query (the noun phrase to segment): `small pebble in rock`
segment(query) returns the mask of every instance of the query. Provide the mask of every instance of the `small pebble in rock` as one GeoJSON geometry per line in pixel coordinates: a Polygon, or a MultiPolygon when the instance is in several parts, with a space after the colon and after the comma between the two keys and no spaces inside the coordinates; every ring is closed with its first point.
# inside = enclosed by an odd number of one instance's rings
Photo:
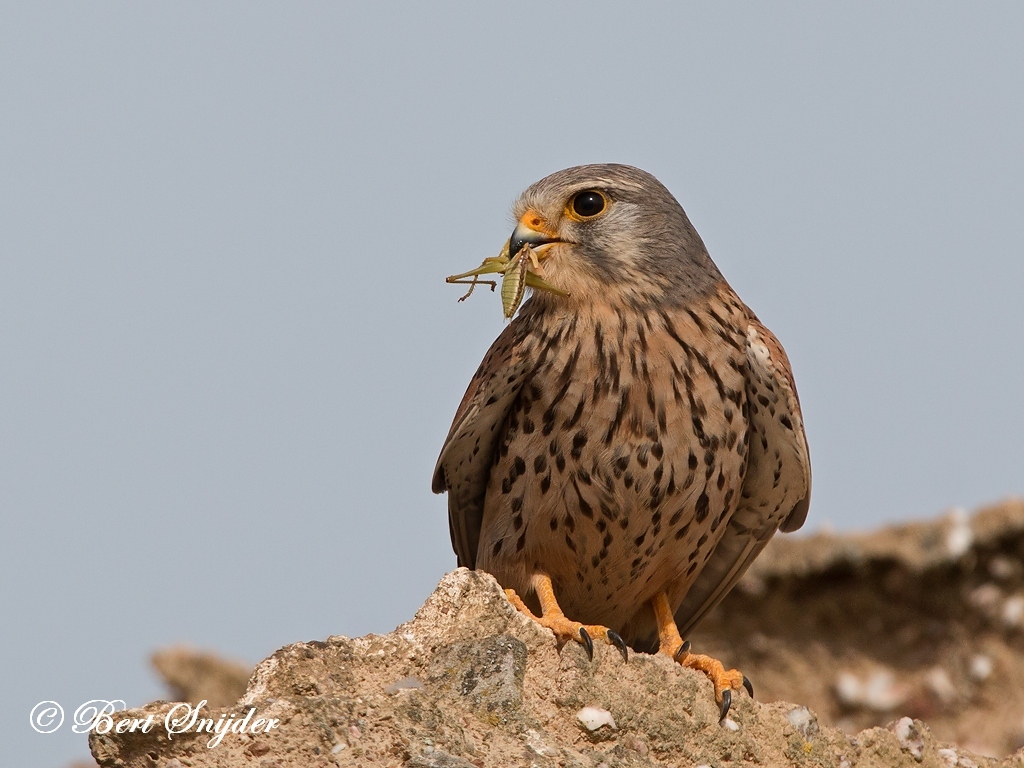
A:
{"type": "Polygon", "coordinates": [[[790,710],[787,714],[787,721],[802,734],[805,740],[812,741],[815,736],[817,736],[820,730],[815,717],[808,708],[804,706],[800,706],[790,710]]]}
{"type": "Polygon", "coordinates": [[[980,654],[976,654],[971,658],[969,666],[969,673],[972,679],[979,682],[988,678],[991,674],[993,670],[993,663],[990,657],[980,654]]]}
{"type": "Polygon", "coordinates": [[[625,748],[637,752],[641,757],[645,757],[649,754],[649,749],[646,743],[635,735],[629,734],[624,737],[620,743],[625,748]]]}
{"type": "Polygon", "coordinates": [[[955,749],[949,748],[942,749],[939,749],[937,753],[944,765],[954,768],[957,764],[958,760],[958,756],[955,749]]]}
{"type": "Polygon", "coordinates": [[[728,717],[724,718],[726,719],[720,721],[720,725],[731,731],[738,731],[740,726],[737,722],[728,717]]]}
{"type": "Polygon", "coordinates": [[[344,743],[338,743],[333,746],[331,750],[332,754],[337,754],[347,748],[347,745],[344,743]]]}
{"type": "Polygon", "coordinates": [[[798,729],[804,729],[813,718],[807,707],[797,707],[787,712],[787,719],[789,723],[798,729]]]}
{"type": "Polygon", "coordinates": [[[913,720],[909,717],[904,717],[893,724],[893,730],[901,747],[919,761],[922,759],[924,744],[923,737],[913,720]]]}
{"type": "Polygon", "coordinates": [[[384,690],[385,693],[391,695],[403,690],[414,690],[423,688],[422,684],[416,677],[405,677],[389,685],[384,690]]]}
{"type": "Polygon", "coordinates": [[[525,739],[528,747],[537,754],[543,756],[553,756],[557,754],[557,751],[546,744],[539,733],[535,730],[529,729],[526,733],[525,739]]]}
{"type": "Polygon", "coordinates": [[[616,729],[616,724],[610,712],[604,709],[593,707],[584,707],[576,713],[577,719],[590,731],[594,731],[606,725],[612,729],[616,729]]]}

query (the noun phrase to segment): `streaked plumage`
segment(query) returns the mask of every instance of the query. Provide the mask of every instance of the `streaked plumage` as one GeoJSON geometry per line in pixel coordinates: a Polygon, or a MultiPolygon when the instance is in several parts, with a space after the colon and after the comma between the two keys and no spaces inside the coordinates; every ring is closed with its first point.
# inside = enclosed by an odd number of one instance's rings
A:
{"type": "MultiPolygon", "coordinates": [[[[569,297],[537,291],[491,347],[469,386],[437,463],[432,489],[448,493],[452,541],[460,564],[485,570],[530,602],[531,580],[538,572],[549,576],[561,608],[569,619],[609,627],[641,650],[656,648],[658,632],[650,602],[663,591],[684,633],[724,596],[776,531],[799,529],[808,509],[811,467],[790,364],[780,344],[726,284],[679,204],[652,175],[624,165],[575,167],[549,176],[526,190],[515,205],[516,235],[545,243],[544,278],[569,297]],[[595,217],[576,216],[573,202],[585,194],[602,195],[605,208],[595,217]]],[[[584,211],[599,206],[600,199],[583,199],[584,211]]]]}

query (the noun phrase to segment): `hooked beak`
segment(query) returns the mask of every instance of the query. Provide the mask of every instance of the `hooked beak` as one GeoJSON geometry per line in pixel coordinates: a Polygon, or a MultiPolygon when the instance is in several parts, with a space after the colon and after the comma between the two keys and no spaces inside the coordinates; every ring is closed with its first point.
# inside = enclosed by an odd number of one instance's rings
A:
{"type": "Polygon", "coordinates": [[[523,214],[513,232],[509,242],[509,258],[513,259],[525,245],[530,245],[540,258],[548,248],[542,246],[548,246],[561,241],[556,234],[550,231],[541,217],[531,209],[523,214]]]}

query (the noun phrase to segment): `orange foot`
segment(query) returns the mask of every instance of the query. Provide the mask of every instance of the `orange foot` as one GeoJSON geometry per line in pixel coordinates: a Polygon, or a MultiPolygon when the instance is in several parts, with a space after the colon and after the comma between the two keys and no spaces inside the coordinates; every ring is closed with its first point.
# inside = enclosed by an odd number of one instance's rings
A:
{"type": "Polygon", "coordinates": [[[615,632],[606,627],[598,625],[587,625],[568,619],[558,605],[550,578],[546,575],[538,574],[533,577],[532,584],[541,605],[542,616],[536,616],[513,589],[505,589],[506,594],[511,603],[520,611],[539,624],[551,630],[562,645],[569,640],[580,642],[586,650],[589,658],[593,660],[593,638],[598,638],[618,648],[624,660],[628,662],[628,649],[622,638],[615,632]]]}
{"type": "Polygon", "coordinates": [[[720,720],[725,720],[732,703],[732,692],[744,687],[753,698],[753,687],[749,680],[736,669],[726,670],[723,664],[715,658],[706,655],[689,653],[690,643],[681,640],[667,597],[664,593],[659,593],[652,602],[659,629],[659,653],[666,655],[685,667],[697,670],[705,674],[714,685],[716,700],[720,705],[720,720]]]}

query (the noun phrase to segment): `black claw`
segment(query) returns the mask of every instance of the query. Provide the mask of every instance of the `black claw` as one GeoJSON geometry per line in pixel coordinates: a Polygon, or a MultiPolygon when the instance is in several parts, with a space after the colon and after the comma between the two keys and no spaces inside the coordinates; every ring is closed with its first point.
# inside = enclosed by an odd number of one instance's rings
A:
{"type": "Polygon", "coordinates": [[[592,640],[585,628],[580,627],[579,632],[584,646],[587,652],[589,660],[593,661],[594,653],[594,649],[592,640]]]}
{"type": "Polygon", "coordinates": [[[617,648],[618,648],[623,658],[624,662],[628,662],[628,649],[623,639],[618,634],[610,630],[607,633],[608,640],[617,648]]]}
{"type": "Polygon", "coordinates": [[[743,679],[743,686],[747,691],[750,697],[754,699],[754,693],[752,684],[748,678],[744,674],[743,679]]]}
{"type": "Polygon", "coordinates": [[[691,644],[689,640],[684,641],[673,657],[676,662],[679,662],[689,651],[691,644]]]}
{"type": "Polygon", "coordinates": [[[722,701],[720,709],[720,722],[725,721],[731,706],[731,689],[726,689],[722,695],[722,701]]]}

